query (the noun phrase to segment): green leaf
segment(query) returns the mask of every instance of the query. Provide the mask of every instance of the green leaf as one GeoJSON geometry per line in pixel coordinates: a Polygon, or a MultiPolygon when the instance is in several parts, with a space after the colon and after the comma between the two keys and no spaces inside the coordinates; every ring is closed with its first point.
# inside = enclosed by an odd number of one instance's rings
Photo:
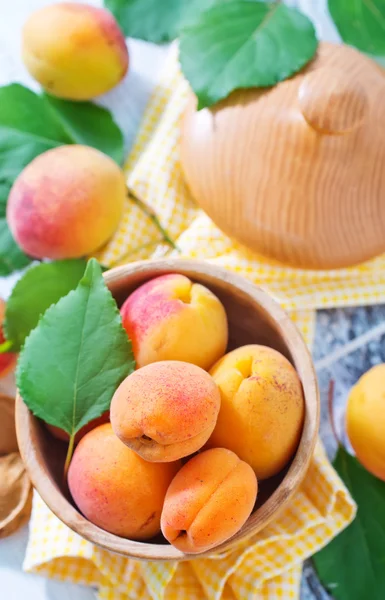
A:
{"type": "Polygon", "coordinates": [[[34,414],[51,424],[63,429],[72,437],[84,425],[108,409],[114,392],[123,379],[134,369],[134,361],[130,343],[121,322],[120,314],[115,301],[104,282],[100,266],[94,258],[88,262],[85,274],[76,288],[47,310],[27,339],[19,358],[16,375],[18,388],[26,404],[34,414]]]}
{"type": "Polygon", "coordinates": [[[86,260],[63,260],[32,266],[15,285],[6,305],[4,328],[6,339],[12,343],[12,351],[17,353],[21,349],[27,336],[36,326],[40,318],[51,305],[56,303],[62,297],[66,295],[77,286],[84,273],[86,266],[86,260]]]}
{"type": "Polygon", "coordinates": [[[5,218],[0,218],[0,276],[6,276],[15,271],[22,270],[31,263],[31,259],[24,254],[13,238],[9,229],[5,218]]]}
{"type": "Polygon", "coordinates": [[[124,144],[123,135],[119,127],[114,121],[110,112],[106,109],[89,102],[76,102],[68,101],[53,97],[47,94],[43,97],[52,110],[68,136],[72,143],[87,145],[97,148],[109,156],[119,164],[122,164],[124,157],[124,144]]]}
{"type": "Polygon", "coordinates": [[[361,466],[356,459],[340,447],[333,465],[350,491],[358,506],[357,516],[349,526],[323,549],[314,556],[314,562],[320,578],[323,583],[330,591],[336,600],[362,600],[366,598],[373,600],[383,600],[385,596],[385,483],[374,477],[361,466]]]}
{"type": "Polygon", "coordinates": [[[376,55],[385,55],[385,0],[328,0],[329,11],[344,42],[353,46],[364,52],[376,55]]]}
{"type": "Polygon", "coordinates": [[[202,11],[215,3],[219,3],[227,0],[105,0],[104,4],[114,15],[123,31],[125,36],[137,38],[157,43],[167,42],[174,39],[178,36],[183,25],[202,11]]]}
{"type": "Polygon", "coordinates": [[[6,219],[6,206],[9,193],[13,182],[8,178],[0,179],[0,276],[6,276],[15,271],[25,268],[32,261],[21,250],[15,242],[9,229],[6,219]]]}
{"type": "Polygon", "coordinates": [[[11,184],[24,167],[35,157],[45,151],[63,144],[71,143],[71,140],[56,117],[49,109],[45,101],[30,90],[18,84],[12,84],[0,88],[0,181],[6,180],[11,184]]]}
{"type": "Polygon", "coordinates": [[[104,0],[105,7],[114,15],[126,37],[132,37],[154,42],[156,43],[169,41],[175,38],[178,34],[178,24],[182,16],[184,0],[104,0]]]}
{"type": "Polygon", "coordinates": [[[253,0],[234,0],[213,7],[202,13],[194,23],[183,30],[180,39],[180,61],[183,72],[198,98],[198,109],[209,106],[226,97],[235,89],[243,88],[271,86],[297,72],[311,60],[317,50],[317,39],[313,25],[309,19],[297,10],[279,3],[270,3],[253,0]]]}

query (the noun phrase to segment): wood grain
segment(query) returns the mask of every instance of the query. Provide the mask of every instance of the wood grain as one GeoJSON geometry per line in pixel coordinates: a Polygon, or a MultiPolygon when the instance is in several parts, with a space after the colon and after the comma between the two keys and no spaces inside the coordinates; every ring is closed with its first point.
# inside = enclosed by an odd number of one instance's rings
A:
{"type": "MultiPolygon", "coordinates": [[[[107,284],[119,305],[139,285],[155,276],[172,272],[181,273],[205,285],[218,295],[224,304],[228,315],[230,334],[229,348],[249,343],[267,344],[284,353],[297,369],[303,385],[306,408],[304,427],[298,450],[290,466],[278,476],[261,485],[260,499],[255,510],[241,531],[228,541],[205,555],[226,551],[241,540],[246,539],[260,530],[285,506],[305,476],[313,453],[319,426],[319,399],[316,377],[309,352],[300,334],[288,316],[266,293],[243,278],[224,269],[203,262],[191,260],[172,259],[166,260],[142,261],[113,269],[105,274],[107,284]]],[[[108,550],[139,559],[164,560],[186,560],[186,555],[167,543],[141,543],[121,538],[100,529],[85,519],[74,506],[61,484],[66,445],[51,436],[39,420],[32,415],[19,396],[16,405],[17,436],[21,453],[32,481],[42,498],[54,513],[66,524],[83,537],[108,550]]]]}
{"type": "Polygon", "coordinates": [[[371,258],[385,251],[385,136],[385,72],[368,58],[348,46],[321,43],[316,58],[296,76],[268,89],[257,88],[238,91],[214,107],[196,112],[196,99],[191,95],[182,126],[181,159],[186,179],[196,201],[225,233],[265,257],[296,267],[320,269],[350,266],[371,258]]]}

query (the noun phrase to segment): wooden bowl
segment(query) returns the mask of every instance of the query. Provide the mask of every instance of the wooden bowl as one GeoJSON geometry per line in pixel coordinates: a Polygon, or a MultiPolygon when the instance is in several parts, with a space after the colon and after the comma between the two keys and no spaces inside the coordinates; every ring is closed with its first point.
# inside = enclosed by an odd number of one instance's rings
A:
{"type": "MultiPolygon", "coordinates": [[[[268,345],[283,353],[296,367],[303,385],[306,408],[303,432],[298,449],[289,467],[276,477],[261,483],[257,506],[245,525],[235,536],[215,549],[203,554],[208,555],[227,550],[238,542],[256,533],[269,523],[287,503],[306,475],[317,438],[319,422],[319,398],[316,377],[309,352],[300,334],[286,313],[263,291],[245,279],[222,268],[194,260],[171,259],[166,260],[142,261],[115,268],[104,274],[105,280],[119,306],[133,290],[146,281],[156,276],[172,272],[181,273],[211,289],[222,300],[227,312],[230,332],[229,349],[249,343],[258,343],[268,345]]],[[[45,502],[61,521],[81,536],[103,548],[136,559],[159,560],[186,560],[186,555],[159,538],[152,542],[137,542],[122,538],[104,531],[86,520],[73,504],[61,483],[66,448],[66,444],[52,437],[42,423],[33,415],[18,396],[16,408],[17,435],[20,451],[33,484],[45,502]]],[[[188,555],[189,559],[202,555],[188,555]]]]}

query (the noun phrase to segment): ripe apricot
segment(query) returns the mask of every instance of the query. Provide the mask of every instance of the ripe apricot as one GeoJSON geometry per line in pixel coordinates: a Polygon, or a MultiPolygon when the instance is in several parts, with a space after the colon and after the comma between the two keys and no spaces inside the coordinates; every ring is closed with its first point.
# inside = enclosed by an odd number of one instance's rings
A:
{"type": "Polygon", "coordinates": [[[218,388],[208,373],[195,365],[178,361],[161,361],[141,368],[130,375],[122,382],[113,397],[110,409],[111,424],[115,433],[122,441],[145,459],[151,461],[173,461],[193,453],[201,448],[208,439],[214,428],[220,407],[220,396],[218,388]]]}
{"type": "Polygon", "coordinates": [[[146,540],[160,532],[160,517],[167,488],[180,466],[180,462],[172,463],[151,463],[144,460],[120,441],[113,432],[110,424],[104,424],[94,429],[83,437],[76,448],[69,468],[68,477],[69,488],[75,504],[88,520],[105,530],[120,536],[136,540],[146,540]]]}
{"type": "Polygon", "coordinates": [[[190,459],[175,476],[167,491],[161,518],[162,533],[170,543],[185,553],[197,553],[206,551],[229,539],[243,526],[253,509],[257,496],[258,486],[256,477],[251,467],[236,456],[232,451],[222,448],[215,448],[201,453],[190,459]]]}
{"type": "Polygon", "coordinates": [[[224,353],[227,345],[228,333],[227,317],[223,306],[219,299],[206,287],[193,282],[186,276],[179,274],[168,274],[154,278],[141,286],[128,297],[121,309],[123,325],[132,341],[136,362],[139,367],[161,360],[178,360],[193,363],[205,369],[210,368],[224,353]]]}
{"type": "Polygon", "coordinates": [[[126,74],[128,67],[128,53],[123,34],[113,16],[106,10],[83,4],[68,2],[64,2],[39,9],[30,16],[23,29],[22,44],[22,54],[25,65],[32,76],[52,95],[73,100],[87,100],[104,93],[113,88],[126,74]]]}
{"type": "Polygon", "coordinates": [[[24,252],[32,257],[58,259],[82,257],[93,252],[106,243],[118,225],[122,212],[126,192],[125,179],[122,171],[112,159],[95,149],[80,145],[69,145],[52,149],[35,158],[22,172],[16,180],[10,192],[7,208],[7,220],[13,236],[24,252]]]}
{"type": "Polygon", "coordinates": [[[377,477],[385,481],[385,364],[379,364],[371,369],[361,377],[350,393],[347,406],[346,419],[348,436],[358,459],[367,470],[377,477]]]}
{"type": "Polygon", "coordinates": [[[258,479],[266,479],[280,472],[290,460],[297,449],[303,426],[305,405],[301,383],[296,371],[289,361],[280,353],[269,347],[257,345],[249,345],[238,348],[224,356],[211,370],[211,374],[221,393],[221,407],[216,426],[208,442],[206,447],[223,447],[228,448],[253,467],[258,479]]]}

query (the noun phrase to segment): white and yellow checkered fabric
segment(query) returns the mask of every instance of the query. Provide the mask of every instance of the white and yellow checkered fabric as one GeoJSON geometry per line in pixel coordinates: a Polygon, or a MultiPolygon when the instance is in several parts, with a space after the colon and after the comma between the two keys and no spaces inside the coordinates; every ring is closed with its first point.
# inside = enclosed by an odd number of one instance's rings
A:
{"type": "MultiPolygon", "coordinates": [[[[35,494],[30,527],[30,537],[24,564],[25,570],[64,580],[95,586],[102,600],[249,600],[253,599],[270,600],[298,598],[302,562],[323,546],[354,518],[355,506],[347,490],[330,465],[319,442],[307,477],[289,505],[279,517],[259,534],[230,553],[181,563],[159,563],[134,561],[102,550],[73,533],[52,514],[39,497],[35,494]]],[[[203,258],[242,274],[266,289],[291,313],[309,345],[313,340],[315,308],[376,303],[385,300],[385,256],[355,268],[333,271],[302,271],[279,266],[249,252],[225,236],[194,203],[183,180],[178,156],[179,122],[185,105],[187,85],[180,74],[175,53],[167,65],[164,75],[149,104],[136,142],[127,163],[127,179],[129,188],[141,199],[154,209],[163,225],[186,257],[203,258]]],[[[123,220],[113,239],[98,257],[104,264],[114,265],[141,258],[161,256],[169,252],[169,248],[160,242],[158,230],[136,205],[127,200],[123,220]]]]}

